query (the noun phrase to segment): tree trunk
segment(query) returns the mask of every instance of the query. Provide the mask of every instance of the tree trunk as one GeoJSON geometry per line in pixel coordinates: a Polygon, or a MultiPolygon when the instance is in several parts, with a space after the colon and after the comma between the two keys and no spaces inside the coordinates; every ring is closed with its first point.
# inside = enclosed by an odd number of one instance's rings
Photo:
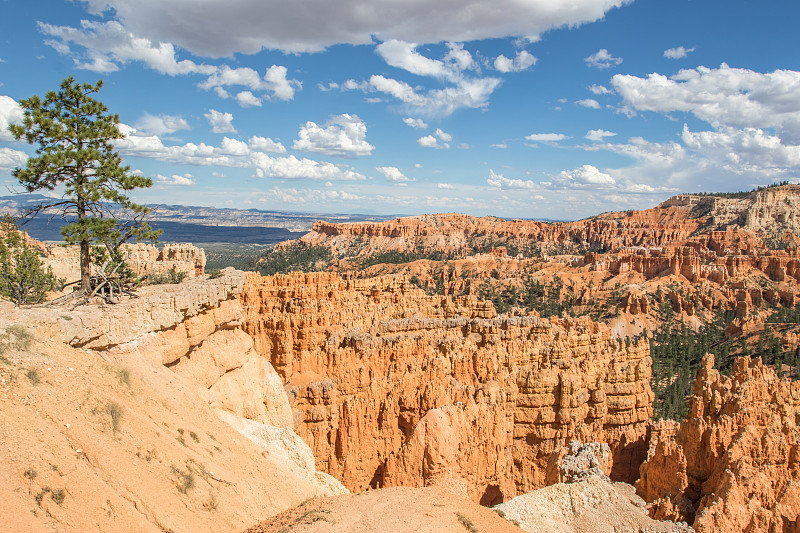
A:
{"type": "Polygon", "coordinates": [[[88,296],[91,292],[90,287],[90,279],[91,275],[90,266],[90,257],[89,252],[90,248],[90,244],[88,240],[82,240],[80,243],[80,259],[81,281],[81,291],[88,296]]]}

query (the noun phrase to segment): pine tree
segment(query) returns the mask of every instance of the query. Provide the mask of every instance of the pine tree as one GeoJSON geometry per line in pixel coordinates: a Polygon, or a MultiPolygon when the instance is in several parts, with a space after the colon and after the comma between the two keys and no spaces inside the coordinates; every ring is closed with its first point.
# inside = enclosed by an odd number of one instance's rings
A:
{"type": "Polygon", "coordinates": [[[121,158],[114,149],[113,141],[124,137],[118,128],[119,117],[108,113],[108,107],[92,97],[103,86],[102,79],[94,85],[78,83],[70,76],[62,81],[59,92],[49,91],[43,100],[35,95],[19,102],[25,113],[22,124],[12,124],[9,128],[14,137],[38,145],[35,157],[29,158],[25,168],[17,168],[12,172],[27,192],[63,190],[62,198],[40,204],[29,215],[53,208],[59,209],[62,217],[70,222],[60,230],[66,242],[80,245],[81,290],[84,295],[90,293],[90,245],[96,243],[105,246],[113,260],[121,260],[119,247],[128,240],[155,240],[160,233],[143,220],[149,209],[131,201],[126,193],[136,188],[152,186],[152,179],[130,174],[128,166],[122,165],[121,158]]]}
{"type": "Polygon", "coordinates": [[[24,237],[19,231],[13,218],[9,215],[5,215],[0,223],[0,296],[8,298],[17,305],[42,302],[47,292],[55,290],[62,283],[53,274],[50,267],[44,267],[37,251],[29,247],[24,237]]]}

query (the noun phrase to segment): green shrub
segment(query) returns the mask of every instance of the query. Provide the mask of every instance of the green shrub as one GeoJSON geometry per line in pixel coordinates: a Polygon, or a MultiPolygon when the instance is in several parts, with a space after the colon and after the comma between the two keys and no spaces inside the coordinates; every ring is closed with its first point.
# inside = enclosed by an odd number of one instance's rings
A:
{"type": "Polygon", "coordinates": [[[39,303],[43,302],[47,292],[59,290],[64,281],[54,276],[50,267],[44,267],[41,261],[40,254],[35,250],[30,248],[22,234],[18,229],[14,219],[9,215],[5,215],[0,223],[0,295],[9,299],[17,305],[39,303]]]}
{"type": "Polygon", "coordinates": [[[164,273],[155,273],[147,275],[147,285],[173,284],[179,284],[187,278],[188,274],[187,272],[181,272],[170,270],[164,273]]]}

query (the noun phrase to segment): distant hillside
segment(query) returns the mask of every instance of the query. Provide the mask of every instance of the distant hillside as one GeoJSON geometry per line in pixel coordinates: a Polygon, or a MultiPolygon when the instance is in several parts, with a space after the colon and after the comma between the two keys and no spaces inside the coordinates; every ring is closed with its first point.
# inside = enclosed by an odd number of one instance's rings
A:
{"type": "MultiPolygon", "coordinates": [[[[246,210],[197,206],[154,204],[149,206],[154,210],[149,217],[152,224],[164,231],[161,241],[168,242],[271,244],[298,237],[311,229],[314,222],[320,219],[332,220],[338,222],[373,221],[390,220],[393,216],[311,213],[268,211],[253,209],[246,210]]],[[[45,241],[61,240],[60,229],[65,223],[56,209],[27,222],[23,228],[34,238],[45,241]]],[[[7,213],[21,217],[31,208],[47,200],[46,196],[35,194],[23,194],[0,197],[0,215],[7,213]]]]}

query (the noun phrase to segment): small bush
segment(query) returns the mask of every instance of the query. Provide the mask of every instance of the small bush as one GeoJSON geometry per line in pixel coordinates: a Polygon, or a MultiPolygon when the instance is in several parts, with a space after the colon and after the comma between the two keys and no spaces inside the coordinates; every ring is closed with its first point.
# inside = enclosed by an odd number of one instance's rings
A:
{"type": "Polygon", "coordinates": [[[33,342],[34,336],[25,327],[18,325],[12,325],[6,328],[6,333],[5,337],[9,340],[10,345],[17,350],[27,350],[33,342]],[[10,341],[13,336],[14,340],[10,341]]]}
{"type": "Polygon", "coordinates": [[[128,387],[132,386],[131,385],[130,376],[130,371],[127,369],[120,369],[117,373],[120,383],[125,385],[128,387]]]}
{"type": "Polygon", "coordinates": [[[34,497],[37,504],[37,506],[41,507],[41,503],[46,494],[50,492],[51,489],[48,487],[43,487],[34,497]]]}
{"type": "Polygon", "coordinates": [[[18,229],[15,220],[9,215],[5,215],[0,222],[0,295],[9,299],[17,305],[39,303],[43,302],[47,292],[60,289],[63,281],[54,276],[50,267],[44,267],[38,251],[29,247],[25,237],[18,229]]]}
{"type": "Polygon", "coordinates": [[[37,472],[32,467],[28,467],[24,472],[23,475],[25,478],[29,480],[29,495],[31,492],[32,484],[33,480],[38,476],[37,472]]]}
{"type": "Polygon", "coordinates": [[[474,525],[471,520],[466,517],[460,513],[456,513],[458,520],[462,523],[469,533],[478,533],[478,529],[474,525]]]}
{"type": "Polygon", "coordinates": [[[28,380],[34,385],[38,385],[40,382],[40,377],[37,369],[31,368],[26,371],[25,375],[28,380]]]}
{"type": "Polygon", "coordinates": [[[58,489],[51,491],[51,498],[56,504],[60,506],[64,500],[67,492],[63,489],[58,489]]]}
{"type": "Polygon", "coordinates": [[[180,493],[185,494],[195,486],[194,476],[192,472],[188,469],[185,471],[173,466],[172,471],[176,478],[175,485],[180,493]]]}
{"type": "Polygon", "coordinates": [[[173,284],[179,284],[187,278],[188,274],[187,272],[179,272],[171,270],[164,273],[158,273],[148,274],[147,279],[147,285],[173,284]]]}
{"type": "Polygon", "coordinates": [[[114,402],[109,402],[106,406],[105,410],[107,414],[111,417],[112,428],[115,433],[119,430],[119,425],[123,412],[123,408],[118,404],[114,402]]]}
{"type": "Polygon", "coordinates": [[[193,431],[190,431],[190,436],[196,443],[200,443],[198,435],[193,431]]]}

